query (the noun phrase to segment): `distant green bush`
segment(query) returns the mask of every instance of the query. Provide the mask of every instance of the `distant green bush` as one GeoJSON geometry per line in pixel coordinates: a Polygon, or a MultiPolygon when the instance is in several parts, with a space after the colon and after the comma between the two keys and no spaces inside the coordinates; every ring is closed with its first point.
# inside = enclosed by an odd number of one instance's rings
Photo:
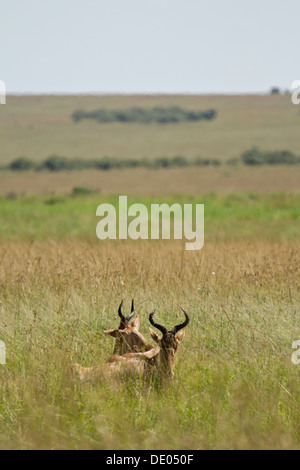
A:
{"type": "Polygon", "coordinates": [[[253,148],[249,150],[244,152],[241,156],[241,158],[244,164],[249,165],[259,165],[264,163],[264,158],[263,154],[258,148],[254,147],[253,148]]]}
{"type": "Polygon", "coordinates": [[[293,165],[299,163],[300,163],[300,157],[298,157],[291,152],[289,151],[274,151],[272,152],[266,152],[265,155],[264,160],[266,164],[274,165],[275,164],[286,164],[293,165]]]}
{"type": "Polygon", "coordinates": [[[256,147],[253,148],[245,152],[241,155],[241,159],[244,164],[249,165],[261,165],[265,164],[270,165],[285,164],[292,165],[300,163],[300,157],[296,156],[296,155],[289,151],[262,151],[256,147]]]}
{"type": "Polygon", "coordinates": [[[162,124],[177,123],[185,121],[190,121],[211,120],[217,117],[217,111],[213,109],[202,111],[188,111],[176,106],[165,108],[157,107],[150,109],[146,109],[137,107],[121,110],[111,110],[102,108],[94,111],[75,110],[72,115],[72,120],[77,123],[84,119],[93,119],[100,123],[120,122],[125,123],[141,123],[145,124],[154,123],[162,124]]]}
{"type": "Polygon", "coordinates": [[[121,159],[123,160],[118,160],[116,164],[116,168],[120,168],[122,169],[129,168],[135,168],[141,166],[143,166],[143,160],[131,159],[121,159]]]}
{"type": "Polygon", "coordinates": [[[57,195],[53,195],[51,196],[45,200],[44,204],[46,205],[53,206],[51,205],[61,204],[65,202],[65,198],[63,196],[57,195]]]}
{"type": "Polygon", "coordinates": [[[84,196],[93,194],[99,191],[97,191],[87,186],[78,186],[73,188],[72,193],[73,196],[84,196]]]}
{"type": "Polygon", "coordinates": [[[78,122],[84,118],[86,114],[84,110],[78,109],[80,110],[75,110],[72,115],[72,118],[74,122],[78,122]]]}
{"type": "Polygon", "coordinates": [[[18,194],[12,191],[13,192],[6,193],[5,198],[5,199],[10,200],[16,200],[18,198],[18,194]]]}
{"type": "Polygon", "coordinates": [[[36,166],[34,164],[31,160],[26,157],[20,157],[10,163],[9,168],[14,171],[27,171],[32,169],[36,166]]]}
{"type": "MultiPolygon", "coordinates": [[[[140,159],[126,158],[118,158],[107,156],[97,159],[70,159],[56,155],[51,155],[42,162],[35,163],[25,157],[21,157],[13,161],[7,166],[2,168],[3,170],[8,169],[14,171],[25,171],[29,170],[42,171],[49,171],[53,172],[90,169],[95,169],[104,171],[108,171],[114,169],[132,169],[142,167],[155,169],[182,168],[190,166],[221,166],[223,162],[215,158],[204,158],[198,157],[194,159],[189,159],[181,155],[175,156],[161,156],[154,159],[144,157],[140,159]]],[[[250,166],[265,165],[280,165],[278,164],[293,165],[300,164],[300,157],[289,151],[263,151],[255,147],[246,151],[238,158],[232,158],[225,163],[232,166],[242,164],[250,166]]]]}
{"type": "Polygon", "coordinates": [[[281,89],[278,87],[272,87],[270,91],[270,94],[275,95],[281,94],[281,89]]]}
{"type": "Polygon", "coordinates": [[[167,157],[159,157],[154,160],[153,165],[154,168],[168,168],[172,166],[171,163],[171,159],[167,157]]]}
{"type": "Polygon", "coordinates": [[[221,165],[221,161],[217,159],[210,159],[204,158],[206,159],[201,158],[197,158],[194,162],[195,165],[198,166],[217,166],[221,165]]]}
{"type": "Polygon", "coordinates": [[[43,164],[44,168],[51,171],[59,171],[69,169],[69,163],[67,159],[68,158],[58,156],[56,155],[52,155],[45,160],[43,164]]]}
{"type": "Polygon", "coordinates": [[[105,157],[97,161],[95,161],[95,167],[96,169],[105,170],[109,170],[117,167],[117,163],[118,163],[116,159],[108,157],[105,157]]]}

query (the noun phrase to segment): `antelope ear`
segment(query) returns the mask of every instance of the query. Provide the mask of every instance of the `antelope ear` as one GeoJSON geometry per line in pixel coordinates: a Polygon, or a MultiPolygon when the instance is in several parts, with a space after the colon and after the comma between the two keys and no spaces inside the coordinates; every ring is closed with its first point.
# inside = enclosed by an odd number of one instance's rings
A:
{"type": "Polygon", "coordinates": [[[104,333],[109,335],[115,338],[116,338],[118,330],[104,330],[104,333]]]}
{"type": "Polygon", "coordinates": [[[138,331],[140,327],[140,321],[139,317],[135,317],[132,322],[131,325],[131,326],[136,328],[138,331]]]}
{"type": "Polygon", "coordinates": [[[185,330],[184,329],[180,331],[176,337],[176,340],[180,343],[184,337],[185,333],[185,330]]]}
{"type": "Polygon", "coordinates": [[[156,343],[160,343],[160,339],[156,332],[154,332],[150,327],[149,330],[152,338],[156,343]]]}

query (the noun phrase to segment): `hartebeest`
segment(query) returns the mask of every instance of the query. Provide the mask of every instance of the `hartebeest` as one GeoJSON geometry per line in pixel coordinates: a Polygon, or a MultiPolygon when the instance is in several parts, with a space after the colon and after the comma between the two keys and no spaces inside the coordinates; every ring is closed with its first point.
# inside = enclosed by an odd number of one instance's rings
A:
{"type": "Polygon", "coordinates": [[[77,364],[74,367],[81,381],[95,379],[105,376],[118,374],[137,373],[141,376],[158,374],[161,378],[174,378],[174,373],[175,357],[179,343],[181,342],[184,336],[184,328],[189,324],[189,315],[182,309],[185,316],[185,321],[169,330],[164,326],[154,322],[153,317],[156,309],[150,314],[149,318],[150,324],[163,333],[161,338],[150,328],[150,332],[153,339],[158,343],[158,347],[153,347],[149,350],[144,352],[128,353],[122,356],[118,355],[114,355],[109,362],[100,366],[85,368],[77,364]]]}
{"type": "Polygon", "coordinates": [[[134,359],[144,361],[145,366],[144,368],[144,372],[158,372],[159,376],[164,377],[173,378],[174,376],[175,357],[177,349],[185,334],[184,328],[189,324],[189,315],[181,308],[185,316],[185,321],[181,324],[174,326],[170,331],[164,326],[154,322],[153,317],[156,310],[153,311],[149,316],[149,320],[152,326],[153,326],[163,333],[161,338],[150,328],[150,333],[153,339],[159,345],[157,347],[145,352],[126,354],[126,358],[131,360],[134,359]]]}
{"type": "Polygon", "coordinates": [[[155,342],[159,344],[159,353],[157,357],[156,366],[161,374],[173,377],[174,375],[173,371],[175,363],[175,355],[177,351],[178,346],[182,340],[185,334],[185,330],[184,329],[188,324],[190,320],[188,314],[181,308],[185,316],[185,321],[169,330],[166,327],[154,322],[153,317],[156,310],[155,310],[150,314],[149,319],[151,325],[158,329],[162,334],[161,339],[150,327],[150,333],[155,342]]]}
{"type": "Polygon", "coordinates": [[[134,309],[134,300],[132,300],[131,308],[131,312],[126,318],[122,312],[123,300],[121,303],[118,310],[118,314],[121,320],[118,329],[112,330],[105,330],[104,332],[109,335],[116,339],[113,355],[117,355],[121,356],[127,353],[132,352],[140,352],[150,350],[152,347],[146,340],[143,336],[139,331],[140,321],[138,317],[135,317],[130,326],[129,323],[135,312],[134,309]]]}

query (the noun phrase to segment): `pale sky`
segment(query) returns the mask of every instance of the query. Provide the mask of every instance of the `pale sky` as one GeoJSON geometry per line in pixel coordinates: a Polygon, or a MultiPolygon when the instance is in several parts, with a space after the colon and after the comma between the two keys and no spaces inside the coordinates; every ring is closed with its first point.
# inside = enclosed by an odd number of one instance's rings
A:
{"type": "Polygon", "coordinates": [[[0,80],[5,81],[8,93],[116,93],[241,93],[268,92],[273,85],[284,89],[289,88],[294,80],[300,79],[299,60],[300,30],[300,0],[295,0],[0,0],[0,80]]]}

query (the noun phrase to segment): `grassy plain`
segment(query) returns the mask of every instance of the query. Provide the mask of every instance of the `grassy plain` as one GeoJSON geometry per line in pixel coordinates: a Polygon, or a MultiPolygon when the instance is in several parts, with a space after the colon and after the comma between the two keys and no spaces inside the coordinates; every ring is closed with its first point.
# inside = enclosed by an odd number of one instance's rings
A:
{"type": "Polygon", "coordinates": [[[91,170],[51,173],[52,172],[0,172],[0,196],[40,194],[44,195],[51,194],[66,195],[71,193],[75,187],[86,187],[98,191],[104,196],[108,196],[112,194],[123,194],[135,196],[170,197],[177,195],[190,195],[197,196],[208,193],[225,194],[236,192],[251,192],[259,194],[267,194],[277,192],[300,193],[300,165],[295,166],[287,165],[278,165],[276,166],[248,167],[197,167],[165,169],[130,169],[103,171],[91,170]]]}
{"type": "MultiPolygon", "coordinates": [[[[150,204],[155,203],[188,203],[192,204],[201,203],[205,204],[205,235],[208,240],[227,241],[248,239],[289,240],[297,240],[300,232],[300,194],[294,194],[279,193],[266,195],[234,193],[224,196],[209,194],[198,196],[189,196],[157,198],[133,197],[128,197],[128,206],[137,202],[145,204],[150,215],[150,204]]],[[[28,241],[33,243],[38,240],[85,239],[94,243],[96,235],[96,226],[100,219],[96,217],[96,209],[100,203],[111,203],[118,209],[118,195],[107,197],[99,195],[85,197],[53,195],[55,196],[27,196],[14,199],[0,199],[0,241],[28,241]]]]}
{"type": "MultiPolygon", "coordinates": [[[[299,236],[300,232],[299,195],[278,194],[266,196],[239,194],[224,196],[208,195],[197,198],[182,197],[181,202],[204,202],[206,210],[205,247],[198,252],[185,252],[183,243],[176,241],[97,241],[94,236],[96,224],[95,210],[103,197],[37,196],[0,200],[0,338],[6,342],[7,366],[0,366],[0,448],[113,449],[233,449],[256,448],[295,449],[300,447],[300,368],[291,362],[292,344],[300,334],[298,317],[300,280],[299,236]],[[124,298],[127,310],[132,296],[136,301],[136,309],[142,320],[141,330],[149,341],[148,314],[154,307],[158,307],[157,318],[171,328],[181,318],[179,304],[188,311],[192,320],[178,353],[174,383],[149,387],[138,380],[79,385],[71,379],[69,367],[74,361],[87,366],[105,362],[112,352],[113,340],[102,331],[117,325],[117,305],[124,298]]],[[[149,205],[154,199],[133,198],[128,202],[141,201],[149,205]]],[[[105,201],[116,203],[115,195],[105,201]]],[[[169,197],[166,202],[175,202],[169,197]]]]}
{"type": "MultiPolygon", "coordinates": [[[[0,449],[300,449],[300,366],[292,363],[292,343],[299,338],[300,272],[300,216],[299,167],[284,166],[252,168],[224,166],[216,168],[189,168],[161,170],[140,169],[103,172],[99,171],[0,173],[0,340],[6,343],[6,365],[0,365],[0,449]],[[179,305],[190,314],[191,322],[178,352],[174,381],[167,385],[153,384],[149,387],[139,380],[103,381],[96,384],[78,385],[70,374],[70,364],[76,362],[86,366],[104,363],[113,351],[113,340],[104,334],[104,330],[118,325],[117,308],[122,298],[128,310],[133,296],[141,322],[141,330],[149,342],[148,313],[157,307],[157,320],[171,328],[181,320],[179,305]],[[104,201],[117,205],[119,193],[129,195],[129,204],[140,201],[149,208],[152,202],[205,203],[205,245],[199,252],[187,252],[182,241],[100,241],[96,239],[96,207],[104,201]],[[99,192],[88,196],[71,195],[74,186],[86,186],[99,192]]],[[[7,98],[7,105],[0,107],[0,166],[22,155],[40,162],[53,153],[72,158],[99,158],[105,155],[132,158],[183,155],[187,157],[232,158],[254,145],[266,150],[290,150],[298,155],[300,146],[299,112],[287,96],[51,96],[19,97],[7,98]],[[106,124],[85,121],[77,125],[69,119],[74,109],[173,106],[191,109],[217,108],[218,116],[215,121],[161,126],[106,124]]]]}
{"type": "Polygon", "coordinates": [[[193,95],[156,96],[132,95],[107,95],[89,96],[8,96],[6,105],[0,107],[0,164],[7,164],[21,155],[37,161],[43,160],[52,153],[71,158],[75,157],[91,159],[106,156],[134,158],[183,155],[189,157],[217,158],[223,160],[239,156],[244,151],[254,146],[258,146],[263,150],[290,150],[298,155],[300,146],[299,119],[299,107],[293,105],[289,95],[255,95],[251,96],[193,95]],[[111,109],[127,108],[138,106],[146,108],[176,106],[193,110],[203,110],[213,108],[219,112],[217,118],[210,122],[204,121],[200,122],[162,125],[123,124],[119,123],[101,124],[88,120],[76,124],[72,122],[71,115],[75,109],[93,110],[103,107],[111,109]]]}

